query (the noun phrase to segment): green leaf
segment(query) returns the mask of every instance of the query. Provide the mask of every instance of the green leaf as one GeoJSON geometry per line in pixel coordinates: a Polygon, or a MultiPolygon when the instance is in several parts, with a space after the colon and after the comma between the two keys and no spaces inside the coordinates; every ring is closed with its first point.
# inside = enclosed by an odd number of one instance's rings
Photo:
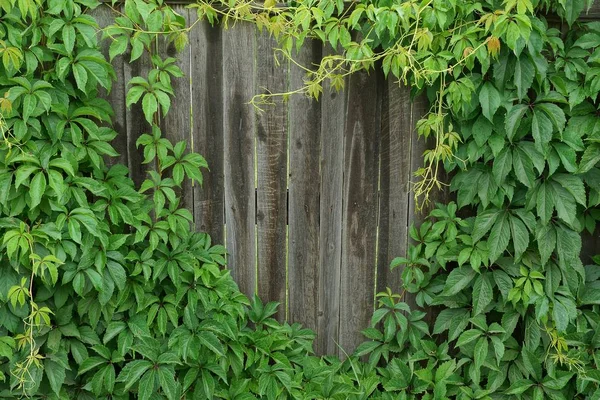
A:
{"type": "Polygon", "coordinates": [[[152,93],[148,93],[144,95],[142,102],[142,108],[146,119],[151,125],[153,121],[153,117],[156,113],[158,109],[158,105],[156,97],[152,93]]]}
{"type": "Polygon", "coordinates": [[[533,167],[534,167],[529,155],[519,148],[515,148],[513,152],[513,171],[518,181],[520,182],[529,188],[533,187],[536,176],[533,167]]]}
{"type": "Polygon", "coordinates": [[[494,350],[494,351],[496,358],[497,364],[499,365],[505,353],[505,346],[500,337],[496,336],[492,336],[490,337],[494,350]]]}
{"type": "Polygon", "coordinates": [[[459,338],[456,344],[457,347],[463,346],[477,339],[483,335],[483,332],[478,329],[469,329],[462,333],[459,338]]]}
{"type": "Polygon", "coordinates": [[[560,332],[566,332],[570,320],[568,311],[566,307],[559,301],[554,301],[552,313],[552,317],[555,323],[556,329],[560,332]]]}
{"type": "Polygon", "coordinates": [[[198,336],[199,341],[213,352],[219,356],[223,357],[225,356],[225,352],[222,344],[216,336],[212,332],[202,331],[198,336]]]}
{"type": "Polygon", "coordinates": [[[578,258],[581,250],[582,244],[581,237],[579,233],[559,223],[556,227],[557,247],[557,251],[562,260],[568,261],[578,258]]]}
{"type": "Polygon", "coordinates": [[[127,35],[116,36],[111,44],[109,48],[109,57],[111,62],[117,56],[122,54],[126,51],[129,41],[127,35]]]}
{"type": "Polygon", "coordinates": [[[577,173],[583,173],[587,172],[596,166],[600,159],[600,143],[591,143],[587,145],[581,159],[579,167],[577,173]]]}
{"type": "Polygon", "coordinates": [[[589,33],[582,35],[579,39],[578,38],[574,44],[573,45],[581,48],[586,49],[594,48],[600,46],[600,35],[596,33],[589,33]]]}
{"type": "Polygon", "coordinates": [[[500,185],[504,183],[508,175],[512,170],[512,150],[508,147],[504,147],[500,153],[495,158],[493,162],[492,172],[495,180],[498,185],[500,185]]]}
{"type": "Polygon", "coordinates": [[[575,198],[573,196],[569,191],[558,182],[552,179],[549,183],[552,190],[553,197],[558,217],[571,226],[577,217],[577,210],[575,198]]]}
{"type": "Polygon", "coordinates": [[[477,342],[474,352],[474,360],[475,368],[480,369],[483,365],[487,358],[489,345],[486,337],[481,337],[477,342]]]}
{"type": "Polygon", "coordinates": [[[31,198],[31,205],[30,203],[31,208],[35,208],[36,206],[40,204],[42,196],[45,192],[46,188],[46,178],[44,172],[38,172],[31,181],[30,185],[30,189],[29,193],[31,198]]]}
{"type": "Polygon", "coordinates": [[[524,104],[519,104],[514,106],[509,109],[506,115],[505,124],[506,134],[508,138],[511,143],[514,136],[517,131],[525,113],[528,109],[528,106],[524,104]]]}
{"type": "Polygon", "coordinates": [[[552,124],[559,132],[563,132],[566,123],[566,119],[564,111],[560,107],[555,104],[551,103],[540,103],[535,106],[535,109],[544,111],[552,123],[552,124]]]}
{"type": "Polygon", "coordinates": [[[486,307],[490,304],[493,299],[493,291],[492,284],[487,273],[482,273],[476,280],[473,289],[473,316],[476,316],[482,313],[486,307]]]}
{"type": "Polygon", "coordinates": [[[553,225],[549,224],[538,227],[536,238],[538,245],[538,249],[540,254],[540,258],[542,265],[545,265],[549,260],[556,247],[557,239],[556,235],[556,231],[553,225]]]}
{"type": "Polygon", "coordinates": [[[569,192],[573,197],[575,201],[585,207],[586,205],[586,196],[584,184],[581,178],[575,175],[567,174],[556,174],[551,177],[552,180],[556,182],[569,192]]]}
{"type": "Polygon", "coordinates": [[[532,122],[532,135],[535,141],[536,147],[539,151],[544,152],[544,150],[552,139],[552,135],[553,131],[552,123],[545,113],[541,111],[534,109],[533,113],[532,122]]]}
{"type": "Polygon", "coordinates": [[[126,364],[119,374],[117,381],[125,383],[124,390],[128,390],[137,383],[145,372],[152,368],[152,363],[147,360],[135,360],[126,364]]]}
{"type": "Polygon", "coordinates": [[[175,380],[174,373],[171,369],[167,367],[161,366],[158,370],[158,374],[160,385],[163,391],[166,395],[169,400],[178,400],[178,386],[175,380]]]}
{"type": "Polygon", "coordinates": [[[513,246],[515,251],[515,259],[519,259],[527,249],[529,246],[529,233],[525,225],[518,217],[514,216],[509,217],[511,231],[512,235],[513,246]]]}
{"type": "Polygon", "coordinates": [[[461,266],[451,271],[446,280],[443,292],[440,294],[443,296],[451,296],[455,295],[468,286],[476,275],[476,273],[471,267],[461,266]]]}
{"type": "Polygon", "coordinates": [[[86,359],[85,359],[79,367],[78,371],[78,376],[97,368],[98,367],[102,365],[107,363],[107,360],[103,358],[99,357],[90,357],[86,359]]]}
{"type": "Polygon", "coordinates": [[[70,55],[73,51],[76,40],[76,35],[74,27],[69,23],[62,28],[62,36],[63,42],[66,50],[70,55]]]}
{"type": "Polygon", "coordinates": [[[356,349],[354,354],[358,357],[360,357],[364,355],[370,354],[376,349],[381,346],[382,343],[381,343],[377,341],[366,341],[362,343],[356,348],[356,349]]]}
{"type": "Polygon", "coordinates": [[[156,391],[157,387],[157,371],[153,369],[145,374],[140,381],[138,392],[138,400],[149,400],[156,391]]]}
{"type": "Polygon", "coordinates": [[[480,91],[479,95],[479,99],[482,109],[483,114],[489,121],[493,123],[493,118],[501,103],[501,95],[491,82],[485,82],[480,91]]]}
{"type": "Polygon", "coordinates": [[[527,379],[522,379],[514,382],[505,393],[505,394],[510,395],[519,395],[523,393],[528,390],[528,389],[534,385],[534,383],[527,379]]]}
{"type": "Polygon", "coordinates": [[[570,27],[577,19],[581,13],[585,8],[585,0],[566,0],[560,2],[563,7],[564,12],[564,16],[570,27]]]}
{"type": "Polygon", "coordinates": [[[450,309],[446,308],[448,309],[443,309],[437,317],[434,325],[433,334],[439,334],[447,330],[451,327],[453,321],[462,320],[467,320],[469,315],[469,311],[465,309],[450,309]]]}
{"type": "Polygon", "coordinates": [[[507,214],[504,214],[498,218],[491,231],[488,241],[489,255],[490,262],[493,262],[497,260],[507,248],[510,238],[510,233],[511,233],[507,214]]]}
{"type": "Polygon", "coordinates": [[[77,86],[82,92],[87,93],[86,88],[87,83],[88,79],[88,75],[86,70],[81,64],[77,63],[73,64],[73,75],[74,75],[77,86]]]}
{"type": "Polygon", "coordinates": [[[27,122],[30,117],[34,112],[37,106],[37,97],[31,94],[25,94],[23,97],[23,109],[22,113],[23,121],[27,122]]]}
{"type": "Polygon", "coordinates": [[[500,211],[495,209],[491,209],[485,211],[481,213],[476,217],[472,234],[472,239],[474,243],[478,241],[485,236],[492,227],[500,214],[500,211]]]}
{"type": "Polygon", "coordinates": [[[44,370],[45,372],[53,392],[57,395],[59,395],[62,386],[64,382],[66,377],[65,368],[64,366],[56,362],[51,359],[46,359],[44,362],[44,370]]]}
{"type": "Polygon", "coordinates": [[[515,65],[514,76],[514,83],[517,89],[517,95],[519,100],[524,99],[527,95],[528,90],[531,88],[535,75],[535,68],[533,63],[527,54],[524,53],[520,56],[515,65]]]}

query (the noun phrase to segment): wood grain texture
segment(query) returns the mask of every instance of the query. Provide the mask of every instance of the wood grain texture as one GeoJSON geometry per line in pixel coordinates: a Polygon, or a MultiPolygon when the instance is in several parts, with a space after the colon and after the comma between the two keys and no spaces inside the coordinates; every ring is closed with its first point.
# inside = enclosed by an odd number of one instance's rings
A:
{"type": "Polygon", "coordinates": [[[255,37],[255,26],[248,24],[239,23],[235,26],[223,32],[222,40],[223,58],[223,106],[224,154],[225,164],[224,173],[226,228],[226,245],[229,253],[228,262],[231,273],[243,293],[249,296],[254,295],[256,284],[255,199],[254,165],[255,141],[255,120],[253,106],[246,103],[254,96],[254,61],[256,44],[255,37]]]}
{"type": "Polygon", "coordinates": [[[378,73],[359,72],[350,76],[347,92],[349,100],[347,108],[345,134],[344,186],[343,190],[344,198],[342,225],[342,256],[340,280],[340,314],[339,343],[346,353],[351,354],[364,339],[360,332],[368,326],[374,309],[374,295],[378,196],[377,198],[379,162],[380,104],[378,100],[378,73]]]}
{"type": "MultiPolygon", "coordinates": [[[[289,248],[288,253],[289,297],[289,322],[298,322],[306,327],[317,330],[320,312],[319,307],[319,299],[326,294],[319,291],[319,280],[322,274],[319,256],[320,248],[319,236],[320,228],[320,192],[321,178],[320,167],[321,135],[321,107],[320,103],[305,96],[296,95],[289,100],[289,124],[290,134],[289,147],[290,159],[289,182],[289,248]]],[[[321,44],[315,41],[307,42],[295,59],[302,65],[309,66],[319,62],[321,54],[321,44]]],[[[305,74],[303,70],[292,64],[289,78],[291,90],[302,87],[305,74]]],[[[325,331],[318,333],[319,337],[327,335],[325,331]]]]}
{"type": "Polygon", "coordinates": [[[410,89],[403,87],[389,78],[383,85],[381,124],[382,128],[380,143],[381,154],[380,171],[380,206],[377,273],[377,292],[383,291],[388,287],[398,294],[401,290],[401,269],[390,270],[390,263],[394,257],[405,256],[407,247],[408,229],[408,211],[410,192],[410,180],[412,175],[410,152],[414,123],[411,118],[410,89]]]}
{"type": "Polygon", "coordinates": [[[197,230],[209,233],[215,243],[223,243],[225,239],[224,230],[224,151],[223,110],[223,79],[222,28],[217,26],[213,27],[207,22],[200,22],[190,33],[190,43],[192,64],[191,73],[193,128],[192,138],[194,150],[204,156],[209,166],[209,171],[203,171],[203,185],[194,185],[194,217],[197,230]]]}
{"type": "MultiPolygon", "coordinates": [[[[282,322],[285,318],[286,310],[286,256],[287,212],[287,144],[288,139],[287,106],[280,98],[274,98],[274,104],[265,105],[262,112],[256,113],[257,195],[257,272],[258,294],[264,302],[277,300],[280,304],[275,318],[282,322]]],[[[284,93],[287,88],[287,64],[278,65],[273,55],[277,42],[264,30],[257,38],[256,67],[256,86],[255,93],[284,93]]]]}
{"type": "MultiPolygon", "coordinates": [[[[106,157],[105,160],[108,166],[119,164],[128,165],[128,151],[126,123],[125,89],[124,64],[123,56],[117,56],[111,63],[113,67],[116,77],[109,92],[101,88],[100,92],[100,96],[108,101],[112,106],[114,111],[114,115],[112,119],[112,127],[118,134],[111,144],[120,155],[117,157],[106,157]]],[[[101,29],[113,23],[114,19],[117,14],[107,5],[101,5],[94,10],[90,11],[90,15],[96,19],[101,29]]],[[[112,41],[108,38],[103,40],[100,31],[98,37],[103,55],[109,60],[109,48],[112,41]]]]}
{"type": "MultiPolygon", "coordinates": [[[[175,95],[171,97],[171,106],[167,115],[163,118],[161,109],[161,123],[160,125],[163,136],[171,141],[173,145],[182,141],[186,143],[186,153],[188,153],[192,147],[192,143],[191,80],[191,46],[188,44],[181,52],[177,52],[173,43],[166,43],[166,40],[162,40],[159,47],[159,54],[163,60],[171,57],[176,59],[175,63],[181,70],[183,74],[182,78],[171,77],[171,85],[175,95]]],[[[190,180],[185,178],[177,192],[181,197],[181,201],[180,206],[188,209],[192,212],[194,203],[192,184],[190,180]]],[[[186,19],[186,26],[188,26],[191,19],[189,15],[190,11],[181,5],[172,5],[174,11],[186,19]]]]}
{"type": "MultiPolygon", "coordinates": [[[[315,344],[316,351],[321,354],[339,355],[339,327],[340,305],[340,279],[342,234],[341,230],[342,222],[342,210],[344,167],[344,142],[345,120],[347,104],[347,91],[337,92],[326,83],[321,98],[321,171],[320,194],[320,230],[319,234],[320,250],[319,261],[320,267],[318,281],[318,303],[317,336],[315,344]]],[[[324,48],[324,55],[333,53],[330,48],[324,48]]]]}

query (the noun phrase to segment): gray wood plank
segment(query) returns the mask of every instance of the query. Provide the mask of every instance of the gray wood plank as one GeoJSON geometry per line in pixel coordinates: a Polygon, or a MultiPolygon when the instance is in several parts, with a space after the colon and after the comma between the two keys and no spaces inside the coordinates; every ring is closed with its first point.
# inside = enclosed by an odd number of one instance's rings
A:
{"type": "MultiPolygon", "coordinates": [[[[319,291],[319,282],[322,272],[319,256],[320,250],[319,234],[320,228],[320,188],[321,184],[320,167],[321,135],[321,103],[304,96],[296,95],[289,100],[290,158],[289,187],[289,249],[288,254],[289,298],[289,322],[298,322],[307,327],[317,331],[319,316],[323,317],[323,311],[319,309],[319,298],[325,294],[319,291]]],[[[307,42],[295,58],[302,65],[309,66],[320,61],[322,43],[316,41],[307,42]]],[[[302,87],[305,71],[292,64],[290,71],[290,90],[302,87]]],[[[319,340],[328,333],[318,331],[319,340]]]]}
{"type": "MultiPolygon", "coordinates": [[[[108,101],[114,109],[114,115],[112,119],[112,128],[119,134],[111,143],[115,150],[119,153],[119,157],[105,157],[106,162],[108,166],[119,164],[128,165],[127,153],[127,143],[125,94],[124,60],[122,56],[117,56],[111,63],[115,71],[116,79],[112,84],[112,87],[109,93],[101,87],[100,96],[108,101]]],[[[113,23],[114,19],[117,14],[107,5],[102,5],[90,11],[90,15],[96,19],[101,29],[113,23]]],[[[109,59],[109,48],[112,41],[110,38],[102,40],[102,32],[97,35],[101,45],[101,50],[108,61],[109,59]]]]}
{"type": "MultiPolygon", "coordinates": [[[[171,77],[171,86],[175,95],[171,97],[171,106],[169,111],[163,119],[161,109],[161,121],[160,125],[163,136],[171,141],[173,145],[182,141],[186,143],[186,154],[192,148],[193,140],[192,141],[191,86],[191,46],[188,44],[181,52],[177,52],[173,43],[169,43],[163,38],[160,43],[159,48],[159,54],[162,60],[169,58],[176,58],[175,64],[180,68],[183,74],[181,78],[171,77]]],[[[192,184],[190,180],[185,178],[177,192],[181,197],[181,201],[180,206],[192,210],[194,202],[192,184]]],[[[189,26],[190,19],[189,14],[190,10],[186,9],[183,5],[172,5],[173,10],[184,18],[186,22],[186,26],[189,26]]]]}
{"type": "Polygon", "coordinates": [[[340,346],[350,355],[364,339],[360,332],[368,326],[374,309],[374,299],[377,217],[378,202],[379,140],[380,127],[379,123],[380,107],[378,100],[378,73],[357,72],[350,77],[347,91],[349,100],[347,108],[345,136],[344,190],[344,201],[342,223],[342,244],[340,316],[340,346]]]}
{"type": "Polygon", "coordinates": [[[254,63],[255,47],[255,27],[249,24],[239,23],[223,33],[222,41],[223,57],[223,77],[224,131],[225,179],[226,244],[229,252],[228,262],[231,273],[243,293],[251,297],[255,292],[256,284],[255,202],[254,162],[255,144],[255,119],[252,105],[247,104],[254,94],[254,63]]]}
{"type": "MultiPolygon", "coordinates": [[[[340,355],[338,344],[339,338],[341,250],[342,238],[342,210],[344,162],[344,137],[347,93],[343,91],[338,93],[326,83],[320,100],[322,116],[321,121],[321,148],[320,231],[319,235],[320,249],[319,261],[320,267],[318,282],[318,304],[317,337],[315,343],[315,351],[319,354],[340,355]]],[[[332,54],[332,50],[328,47],[323,50],[324,55],[332,54]]]]}
{"type": "Polygon", "coordinates": [[[401,269],[390,270],[390,263],[393,258],[406,255],[408,231],[408,209],[410,193],[411,167],[410,153],[412,137],[411,133],[414,127],[414,123],[411,118],[410,89],[399,85],[390,78],[384,84],[384,88],[381,123],[382,127],[381,137],[380,190],[380,207],[377,270],[377,292],[385,291],[388,286],[395,293],[401,293],[401,269]]]}
{"type": "MultiPolygon", "coordinates": [[[[223,92],[222,88],[223,80],[222,28],[218,26],[213,27],[207,22],[200,22],[191,31],[189,36],[192,61],[191,75],[192,85],[193,140],[194,150],[204,156],[210,169],[203,173],[204,180],[202,185],[194,184],[194,215],[196,227],[199,231],[209,233],[216,243],[223,243],[225,239],[224,232],[224,147],[223,116],[223,92]]],[[[189,19],[195,21],[196,17],[189,19]]]]}
{"type": "MultiPolygon", "coordinates": [[[[286,308],[286,245],[287,223],[287,144],[288,137],[287,116],[287,103],[283,103],[281,99],[275,98],[273,104],[262,106],[263,112],[256,112],[257,153],[257,248],[258,294],[264,302],[271,301],[279,302],[280,306],[275,317],[280,321],[285,320],[286,308]]],[[[256,93],[284,93],[287,88],[287,64],[277,65],[273,50],[277,45],[277,41],[266,32],[258,33],[256,59],[256,93]]]]}

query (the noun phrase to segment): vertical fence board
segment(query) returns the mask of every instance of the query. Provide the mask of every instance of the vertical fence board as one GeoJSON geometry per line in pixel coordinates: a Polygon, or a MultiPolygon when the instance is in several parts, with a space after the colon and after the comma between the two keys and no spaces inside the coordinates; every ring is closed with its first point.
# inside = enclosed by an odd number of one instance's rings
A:
{"type": "Polygon", "coordinates": [[[347,92],[349,100],[347,110],[345,136],[344,195],[342,230],[342,253],[340,319],[340,345],[349,355],[362,340],[361,330],[368,326],[373,310],[377,221],[377,202],[379,159],[379,140],[378,73],[374,72],[369,75],[363,71],[350,76],[347,92]]]}
{"type": "MultiPolygon", "coordinates": [[[[173,43],[167,44],[164,40],[161,44],[159,53],[161,58],[164,60],[170,56],[176,59],[175,63],[182,71],[183,77],[177,78],[175,77],[171,78],[171,85],[175,95],[171,97],[171,108],[165,117],[161,119],[161,128],[163,136],[170,140],[174,145],[178,142],[182,141],[186,142],[186,153],[190,151],[192,143],[191,112],[191,89],[190,85],[191,73],[191,49],[189,43],[181,52],[177,52],[173,43]]],[[[194,203],[192,185],[190,180],[184,179],[178,192],[181,197],[181,201],[180,206],[188,209],[192,212],[194,203]]],[[[186,26],[189,26],[189,10],[182,5],[172,5],[174,11],[184,17],[186,21],[186,26]]]]}
{"type": "MultiPolygon", "coordinates": [[[[290,160],[289,183],[289,250],[288,255],[289,295],[289,318],[291,322],[298,322],[311,329],[318,329],[318,315],[323,316],[323,311],[319,309],[318,299],[323,295],[319,293],[320,263],[319,257],[320,181],[320,166],[321,114],[320,103],[305,96],[296,95],[289,100],[289,123],[290,137],[289,144],[290,160]]],[[[321,53],[321,46],[319,42],[306,42],[296,59],[301,65],[308,66],[319,61],[321,53]]],[[[290,71],[290,90],[302,87],[305,71],[292,64],[290,71]]],[[[322,337],[327,333],[318,332],[322,337]]]]}
{"type": "MultiPolygon", "coordinates": [[[[321,142],[320,223],[320,253],[319,257],[320,271],[318,291],[319,295],[317,334],[318,334],[315,345],[317,353],[334,355],[338,354],[340,302],[341,237],[344,159],[344,131],[347,95],[345,91],[339,92],[325,84],[321,100],[321,142]]],[[[331,49],[327,48],[323,52],[331,54],[331,49]]]]}
{"type": "Polygon", "coordinates": [[[222,79],[223,75],[222,40],[222,28],[218,26],[213,27],[207,23],[198,23],[195,28],[190,31],[190,43],[192,62],[191,75],[192,85],[193,143],[194,150],[204,156],[209,166],[209,171],[203,171],[203,185],[194,184],[194,216],[196,227],[199,231],[209,233],[217,244],[224,242],[224,157],[223,102],[222,79]]]}
{"type": "MultiPolygon", "coordinates": [[[[257,153],[257,258],[258,271],[257,282],[258,294],[263,301],[276,301],[281,304],[275,317],[280,321],[285,320],[286,283],[287,184],[287,105],[279,98],[274,98],[274,104],[265,105],[262,112],[256,113],[257,153]]],[[[282,93],[286,91],[287,77],[285,64],[277,65],[273,55],[277,42],[264,30],[257,38],[256,93],[282,93]]]]}
{"type": "Polygon", "coordinates": [[[256,283],[255,202],[254,163],[255,130],[254,111],[251,105],[247,104],[254,94],[254,64],[255,50],[255,29],[253,25],[240,23],[223,32],[222,46],[223,50],[223,93],[225,177],[226,242],[229,254],[229,267],[242,292],[250,296],[254,294],[256,283]]]}
{"type": "Polygon", "coordinates": [[[411,118],[410,89],[402,86],[390,79],[385,83],[386,89],[382,109],[381,159],[380,186],[380,207],[377,291],[384,291],[388,286],[396,293],[400,293],[402,267],[397,268],[391,272],[389,266],[391,261],[394,257],[405,256],[407,247],[408,227],[408,210],[410,193],[411,165],[410,151],[414,124],[411,118]]]}
{"type": "MultiPolygon", "coordinates": [[[[111,63],[115,71],[116,79],[113,83],[110,92],[102,90],[100,94],[102,98],[105,98],[112,106],[114,111],[114,115],[112,119],[112,127],[118,134],[111,144],[120,155],[117,157],[107,157],[107,165],[111,165],[120,164],[127,165],[127,150],[126,117],[125,94],[125,89],[124,64],[123,56],[117,56],[111,63]]],[[[113,23],[114,19],[117,14],[110,8],[108,4],[102,4],[90,13],[97,21],[101,29],[113,23]]],[[[111,43],[110,39],[102,40],[102,34],[100,31],[97,38],[100,41],[102,53],[109,59],[109,48],[111,43]]]]}

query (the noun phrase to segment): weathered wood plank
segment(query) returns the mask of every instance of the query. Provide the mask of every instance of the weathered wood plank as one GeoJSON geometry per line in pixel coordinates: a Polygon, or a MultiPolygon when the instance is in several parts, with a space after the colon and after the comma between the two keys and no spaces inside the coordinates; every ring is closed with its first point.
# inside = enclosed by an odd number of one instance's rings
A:
{"type": "Polygon", "coordinates": [[[254,295],[256,284],[255,202],[254,162],[255,142],[255,120],[253,106],[246,103],[254,96],[254,64],[255,50],[255,26],[240,23],[223,32],[222,40],[223,58],[223,115],[225,169],[224,167],[226,228],[226,243],[229,253],[228,261],[231,272],[242,292],[249,296],[254,295]]]}
{"type": "Polygon", "coordinates": [[[378,197],[379,145],[380,127],[379,123],[380,107],[378,100],[378,73],[373,71],[370,75],[361,71],[350,76],[347,92],[349,101],[347,108],[345,133],[344,194],[344,201],[342,223],[342,244],[340,322],[340,345],[349,355],[364,339],[360,332],[368,326],[374,307],[374,294],[378,197]]]}
{"type": "Polygon", "coordinates": [[[193,146],[195,151],[204,156],[209,166],[209,171],[203,171],[203,185],[194,184],[194,216],[196,227],[199,231],[209,233],[215,242],[223,243],[225,239],[224,230],[224,147],[223,116],[223,89],[222,28],[217,26],[213,27],[207,22],[200,22],[191,31],[189,36],[192,61],[191,77],[192,83],[193,146]]]}
{"type": "MultiPolygon", "coordinates": [[[[257,248],[258,294],[263,301],[276,301],[281,304],[275,316],[279,321],[284,321],[286,312],[286,245],[287,223],[287,145],[288,137],[287,104],[276,98],[273,104],[265,105],[262,112],[256,113],[257,151],[257,248]]],[[[277,65],[273,50],[277,45],[277,41],[264,30],[257,38],[256,93],[284,93],[287,87],[287,64],[277,65]]]]}
{"type": "MultiPolygon", "coordinates": [[[[179,78],[175,77],[171,77],[171,86],[175,95],[171,97],[171,106],[169,111],[164,118],[161,118],[161,129],[163,136],[171,141],[174,145],[182,141],[186,143],[186,154],[192,147],[193,138],[192,140],[191,85],[191,46],[188,44],[181,52],[177,52],[173,43],[168,43],[164,40],[160,42],[159,51],[159,55],[164,60],[171,58],[176,59],[175,63],[181,70],[184,76],[179,78]]],[[[177,192],[180,196],[181,200],[180,206],[188,209],[192,211],[194,202],[192,184],[189,179],[185,178],[177,192]]],[[[174,11],[184,18],[188,27],[191,19],[189,15],[190,11],[181,5],[172,5],[174,11]]]]}
{"type": "Polygon", "coordinates": [[[383,291],[388,287],[397,294],[401,292],[401,269],[390,270],[390,263],[392,258],[406,255],[408,231],[408,209],[410,192],[411,166],[410,152],[411,147],[412,133],[414,126],[411,118],[410,89],[401,86],[389,78],[384,84],[381,124],[382,128],[381,136],[380,191],[380,206],[377,273],[377,292],[383,291]]]}
{"type": "MultiPolygon", "coordinates": [[[[289,100],[289,119],[290,138],[289,143],[290,160],[289,183],[289,249],[288,254],[289,298],[289,322],[298,322],[309,328],[317,330],[319,313],[323,316],[319,308],[319,298],[323,296],[319,291],[319,280],[322,272],[319,257],[320,203],[319,194],[320,190],[321,106],[318,102],[307,97],[296,95],[289,100]]],[[[295,59],[302,65],[307,66],[319,62],[321,54],[321,44],[316,41],[307,42],[295,59]]],[[[292,90],[302,87],[305,71],[292,64],[290,71],[289,82],[292,90]]],[[[326,332],[317,332],[319,338],[326,335],[326,332]]]]}
{"type": "MultiPolygon", "coordinates": [[[[338,93],[326,83],[321,98],[321,142],[320,231],[319,235],[320,249],[319,260],[320,268],[318,280],[318,307],[317,336],[315,346],[316,351],[320,354],[340,355],[338,344],[339,336],[340,300],[340,276],[342,235],[341,231],[342,221],[342,208],[344,168],[344,138],[347,92],[343,91],[338,93]]],[[[332,54],[332,49],[326,48],[323,54],[332,54]]]]}
{"type": "MultiPolygon", "coordinates": [[[[111,63],[115,71],[116,79],[113,83],[110,92],[107,93],[104,89],[101,89],[100,96],[108,101],[114,109],[114,115],[112,119],[112,128],[119,134],[111,143],[115,150],[119,153],[119,157],[106,157],[107,165],[121,164],[128,165],[127,148],[126,113],[125,98],[126,94],[125,89],[124,64],[123,56],[117,56],[111,63]]],[[[89,12],[97,21],[101,29],[113,23],[114,19],[117,14],[107,5],[102,5],[89,12]]],[[[101,30],[98,35],[98,39],[101,44],[101,50],[107,59],[109,59],[109,49],[111,42],[109,38],[102,40],[101,30]]]]}

